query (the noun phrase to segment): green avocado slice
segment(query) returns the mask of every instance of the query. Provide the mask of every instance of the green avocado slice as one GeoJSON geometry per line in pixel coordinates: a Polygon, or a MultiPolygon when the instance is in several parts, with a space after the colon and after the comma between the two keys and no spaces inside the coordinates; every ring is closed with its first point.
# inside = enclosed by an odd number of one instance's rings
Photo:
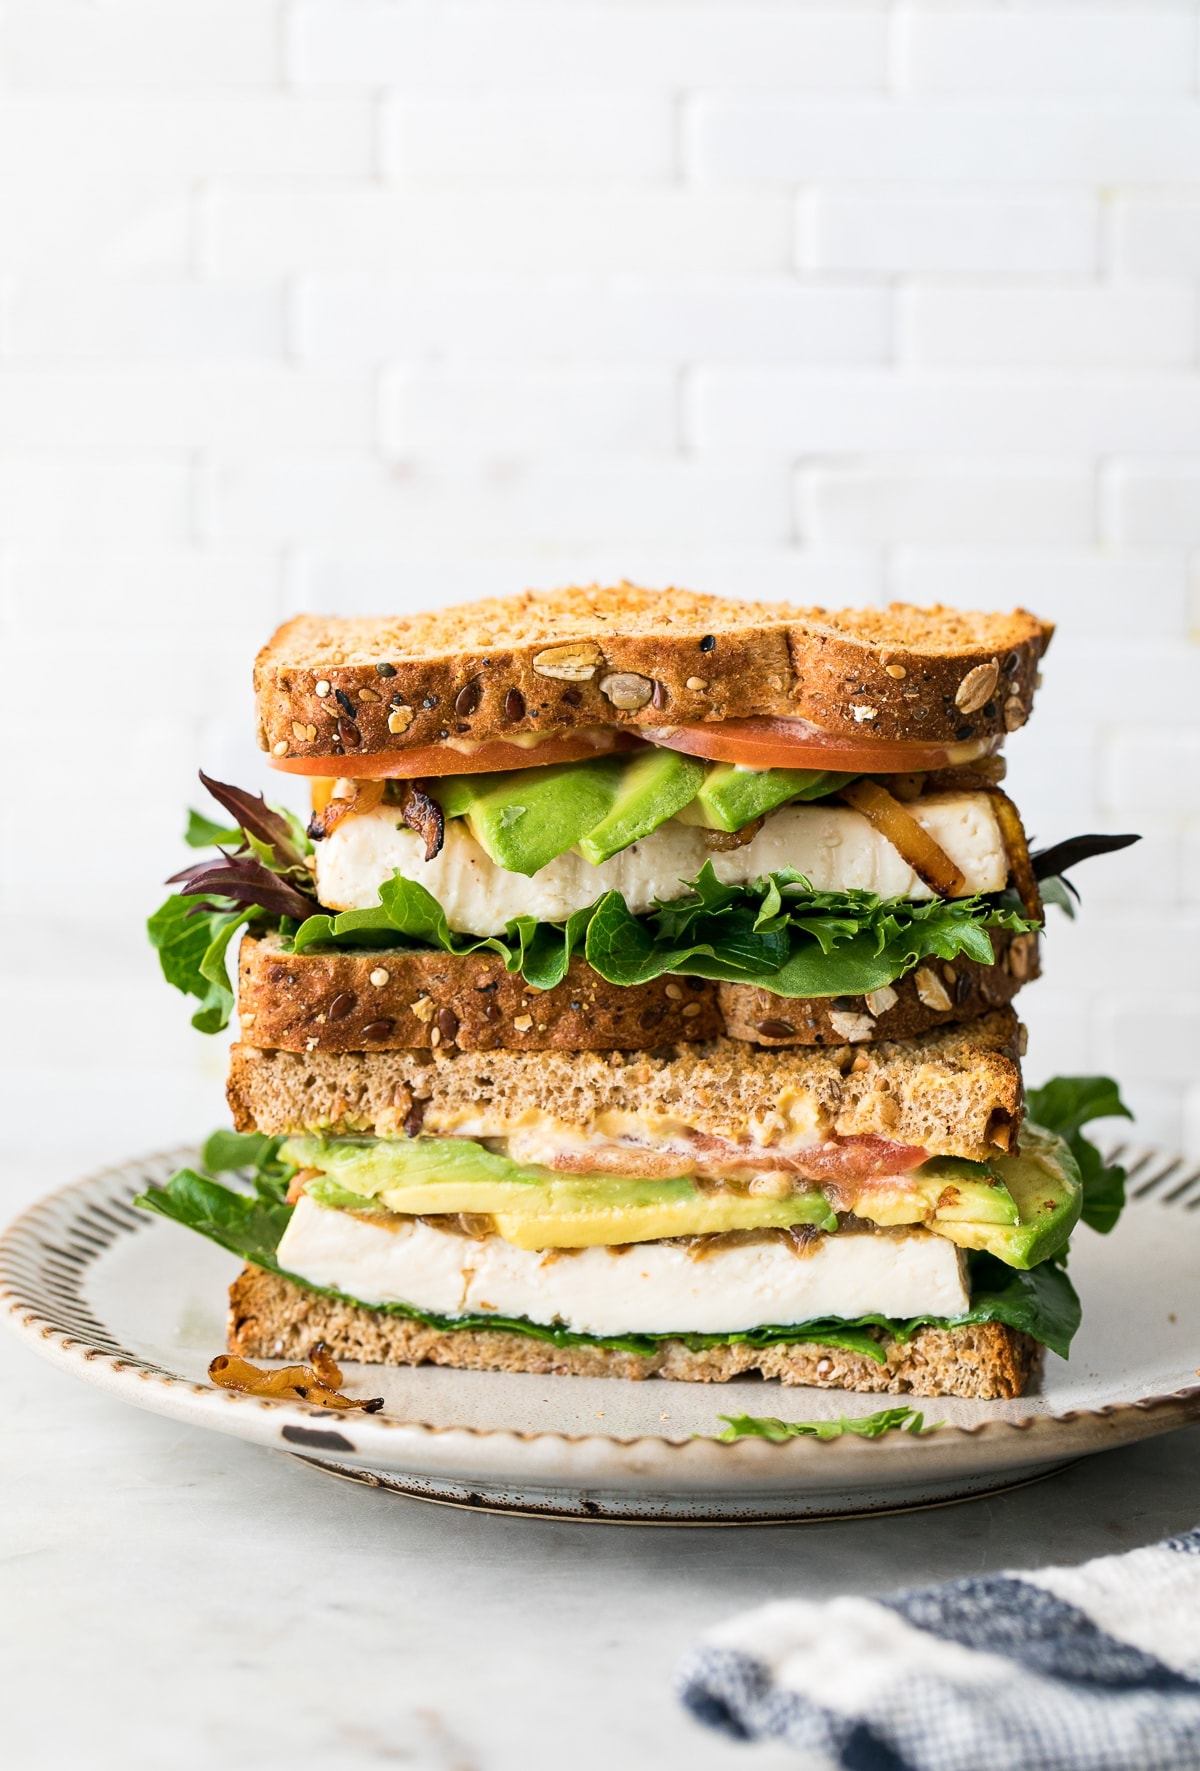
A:
{"type": "Polygon", "coordinates": [[[652,748],[628,760],[610,811],[577,844],[578,852],[590,863],[597,866],[650,833],[692,801],[705,777],[705,763],[669,749],[652,748]]]}
{"type": "Polygon", "coordinates": [[[885,1227],[921,1222],[957,1241],[956,1226],[1012,1227],[1020,1224],[1020,1208],[1008,1188],[989,1165],[958,1158],[934,1158],[897,1178],[891,1186],[874,1183],[852,1206],[855,1215],[885,1227]]]}
{"type": "Polygon", "coordinates": [[[755,770],[728,763],[718,763],[709,769],[683,821],[728,832],[740,830],[748,823],[790,801],[808,801],[830,793],[856,777],[850,774],[829,771],[779,769],[755,770]]]}
{"type": "Polygon", "coordinates": [[[996,1156],[990,1165],[1017,1206],[1018,1222],[1009,1224],[939,1218],[932,1227],[967,1248],[986,1251],[1010,1267],[1025,1271],[1062,1252],[1080,1216],[1083,1200],[1083,1187],[1078,1165],[1065,1141],[1028,1121],[1022,1126],[1019,1155],[996,1156]]]}
{"type": "Polygon", "coordinates": [[[572,847],[606,818],[619,796],[626,759],[609,754],[595,759],[498,773],[447,777],[434,781],[431,790],[446,816],[464,816],[476,841],[500,868],[530,876],[572,847]]]}

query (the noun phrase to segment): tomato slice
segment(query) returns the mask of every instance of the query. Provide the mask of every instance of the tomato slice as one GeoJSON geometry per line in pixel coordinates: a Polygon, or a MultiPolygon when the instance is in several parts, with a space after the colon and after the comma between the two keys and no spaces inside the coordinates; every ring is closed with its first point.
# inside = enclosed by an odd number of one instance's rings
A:
{"type": "MultiPolygon", "coordinates": [[[[443,742],[396,752],[358,753],[350,749],[342,757],[322,756],[269,758],[272,768],[303,776],[330,777],[365,779],[390,778],[420,778],[521,769],[540,764],[562,763],[594,758],[608,752],[580,735],[564,734],[528,747],[502,740],[487,740],[468,753],[443,742]]],[[[641,738],[630,732],[614,730],[611,751],[641,747],[641,738]]]]}
{"type": "Polygon", "coordinates": [[[811,768],[852,773],[899,773],[940,768],[966,763],[998,749],[1000,737],[945,744],[923,743],[919,741],[843,737],[829,734],[804,721],[779,718],[749,718],[718,723],[642,729],[650,742],[689,754],[757,769],[811,768]]]}

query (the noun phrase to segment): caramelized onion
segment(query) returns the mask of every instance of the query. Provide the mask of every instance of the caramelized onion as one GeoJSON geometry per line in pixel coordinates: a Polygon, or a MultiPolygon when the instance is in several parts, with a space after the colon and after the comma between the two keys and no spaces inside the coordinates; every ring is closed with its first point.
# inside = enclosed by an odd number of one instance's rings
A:
{"type": "Polygon", "coordinates": [[[297,1400],[339,1411],[359,1409],[368,1413],[378,1412],[383,1406],[383,1397],[357,1400],[341,1394],[342,1372],[323,1343],[317,1342],[309,1352],[310,1365],[293,1365],[274,1370],[262,1369],[237,1356],[222,1354],[212,1360],[208,1369],[209,1378],[217,1386],[268,1399],[297,1400]]]}
{"type": "Polygon", "coordinates": [[[401,814],[405,824],[425,841],[424,860],[429,862],[441,851],[444,839],[444,817],[440,805],[423,790],[419,781],[404,783],[405,788],[401,802],[401,814]]]}
{"type": "Polygon", "coordinates": [[[1008,860],[1011,879],[1027,914],[1032,920],[1043,920],[1043,911],[1037,879],[1029,854],[1025,832],[1017,809],[1009,797],[996,786],[988,789],[994,806],[1008,860]]]}
{"type": "Polygon", "coordinates": [[[841,789],[840,797],[868,820],[891,844],[922,881],[940,897],[953,897],[961,894],[965,886],[965,877],[946,853],[897,799],[877,782],[868,778],[862,778],[841,789]]]}
{"type": "Polygon", "coordinates": [[[320,811],[314,811],[308,826],[308,836],[316,842],[328,837],[348,816],[360,815],[374,810],[383,800],[385,784],[382,780],[353,780],[351,797],[330,797],[320,811]]]}
{"type": "Polygon", "coordinates": [[[703,835],[704,847],[711,852],[725,852],[735,850],[750,843],[763,827],[764,817],[760,816],[732,832],[705,828],[703,835]]]}

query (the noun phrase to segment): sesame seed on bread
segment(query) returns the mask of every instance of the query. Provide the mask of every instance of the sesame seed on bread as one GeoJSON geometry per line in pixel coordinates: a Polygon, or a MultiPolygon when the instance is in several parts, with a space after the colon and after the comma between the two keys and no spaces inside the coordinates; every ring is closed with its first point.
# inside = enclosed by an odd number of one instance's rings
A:
{"type": "Polygon", "coordinates": [[[676,589],[653,591],[624,583],[492,599],[422,615],[392,618],[298,616],[281,626],[257,657],[254,676],[260,744],[280,761],[329,757],[331,774],[352,773],[351,758],[459,739],[474,742],[596,727],[650,727],[766,716],[804,719],[840,737],[917,739],[940,744],[1000,736],[1022,725],[1030,713],[1038,666],[1054,627],[1023,610],[1000,615],[904,605],[835,611],[723,599],[676,589]]]}

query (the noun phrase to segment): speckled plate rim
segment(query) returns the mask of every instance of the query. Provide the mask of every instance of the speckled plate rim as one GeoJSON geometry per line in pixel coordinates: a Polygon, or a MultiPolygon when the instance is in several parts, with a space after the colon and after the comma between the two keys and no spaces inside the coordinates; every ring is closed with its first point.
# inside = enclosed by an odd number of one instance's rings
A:
{"type": "MultiPolygon", "coordinates": [[[[286,1452],[332,1457],[350,1469],[395,1472],[453,1495],[460,1485],[551,1496],[561,1491],[684,1497],[830,1495],[862,1490],[890,1493],[893,1505],[965,1479],[971,1488],[986,1474],[1003,1486],[1035,1471],[1200,1421],[1200,1383],[1101,1407],[943,1426],[936,1435],[791,1441],[784,1445],[648,1435],[633,1437],[430,1424],[387,1416],[347,1416],[297,1403],[267,1401],[209,1386],[144,1359],[115,1340],[94,1316],[81,1288],[86,1270],[122,1236],[163,1226],[131,1207],[134,1194],[197,1155],[186,1146],[106,1168],[56,1191],[27,1209],[0,1236],[0,1309],[24,1344],[58,1367],[138,1407],[286,1452]]],[[[1156,1193],[1163,1202],[1200,1192],[1200,1167],[1166,1151],[1127,1151],[1134,1199],[1156,1193]]]]}

